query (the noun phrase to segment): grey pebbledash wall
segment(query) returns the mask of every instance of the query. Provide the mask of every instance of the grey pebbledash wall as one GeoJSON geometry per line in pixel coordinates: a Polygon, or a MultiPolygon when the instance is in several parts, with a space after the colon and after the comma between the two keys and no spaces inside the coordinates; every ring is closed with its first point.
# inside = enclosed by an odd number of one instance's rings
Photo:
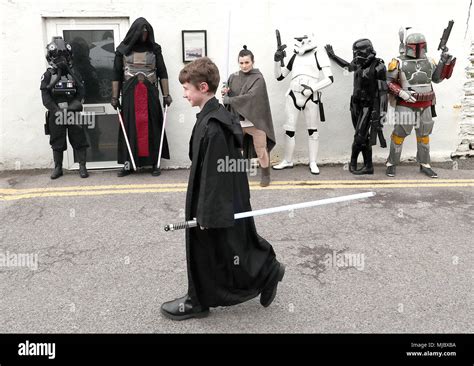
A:
{"type": "Polygon", "coordinates": [[[469,57],[469,63],[465,70],[466,78],[467,79],[464,85],[465,96],[462,102],[462,116],[460,124],[459,138],[460,142],[456,150],[452,155],[453,158],[474,157],[474,41],[471,44],[471,49],[469,57]]]}
{"type": "MultiPolygon", "coordinates": [[[[237,55],[244,43],[255,53],[257,67],[263,72],[267,83],[276,133],[277,145],[272,153],[272,161],[280,159],[283,153],[283,125],[285,121],[285,93],[289,86],[289,79],[278,83],[273,76],[273,56],[276,47],[275,28],[280,29],[283,42],[287,44],[291,55],[293,37],[314,31],[320,46],[331,43],[338,55],[350,61],[352,43],[357,39],[367,37],[373,41],[378,56],[387,64],[398,55],[398,28],[410,25],[427,36],[429,56],[437,60],[440,54],[436,49],[443,30],[450,19],[456,21],[447,47],[458,59],[452,78],[434,87],[437,97],[437,117],[432,138],[432,160],[447,161],[455,151],[465,149],[472,140],[472,118],[473,110],[472,79],[466,83],[466,68],[472,78],[472,58],[467,60],[471,52],[472,28],[466,25],[471,0],[400,0],[393,2],[366,0],[359,2],[348,0],[315,1],[311,0],[282,1],[278,0],[199,0],[145,0],[82,0],[11,0],[0,2],[2,56],[1,61],[0,96],[1,109],[0,132],[0,170],[45,168],[52,167],[52,153],[42,127],[44,113],[39,90],[40,78],[47,65],[44,56],[48,40],[45,33],[45,19],[52,17],[76,18],[127,17],[132,21],[144,15],[154,27],[157,42],[161,44],[169,74],[170,89],[174,102],[169,111],[167,129],[172,160],[163,162],[163,167],[189,167],[188,143],[197,110],[192,108],[182,97],[182,89],[177,79],[178,74],[183,65],[181,58],[181,30],[207,30],[208,42],[208,56],[214,60],[223,74],[238,70],[237,55]],[[229,9],[231,13],[230,34],[227,38],[229,9]]],[[[323,163],[345,163],[349,159],[353,133],[349,110],[349,101],[352,90],[352,76],[332,63],[335,83],[323,91],[327,122],[320,126],[321,141],[318,162],[323,163]]],[[[307,162],[307,133],[302,119],[297,128],[295,157],[297,161],[307,162]]],[[[416,141],[413,133],[405,142],[402,159],[413,159],[416,153],[416,141]]],[[[388,151],[377,146],[374,150],[374,161],[385,162],[388,151]]],[[[387,140],[391,134],[392,126],[385,126],[384,133],[387,140]]]]}

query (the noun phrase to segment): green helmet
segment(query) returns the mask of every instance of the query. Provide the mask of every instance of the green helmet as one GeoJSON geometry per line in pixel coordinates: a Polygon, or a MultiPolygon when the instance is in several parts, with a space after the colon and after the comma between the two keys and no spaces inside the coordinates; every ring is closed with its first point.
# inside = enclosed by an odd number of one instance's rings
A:
{"type": "Polygon", "coordinates": [[[427,47],[426,39],[424,35],[420,33],[412,33],[406,37],[405,44],[405,52],[406,56],[417,59],[426,57],[427,47]]]}

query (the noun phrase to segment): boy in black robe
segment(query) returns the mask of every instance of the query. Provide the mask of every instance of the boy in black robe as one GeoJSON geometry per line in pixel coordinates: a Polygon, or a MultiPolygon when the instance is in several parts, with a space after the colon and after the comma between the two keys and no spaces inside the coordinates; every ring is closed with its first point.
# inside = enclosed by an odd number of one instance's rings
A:
{"type": "Polygon", "coordinates": [[[226,306],[242,303],[259,295],[262,306],[268,307],[275,297],[278,283],[284,276],[285,267],[277,261],[272,246],[257,234],[253,217],[234,221],[234,213],[251,211],[249,187],[245,170],[236,173],[232,166],[232,160],[237,167],[243,158],[240,151],[242,144],[242,129],[239,123],[218,101],[215,96],[219,81],[219,72],[215,64],[205,56],[189,64],[180,72],[179,79],[184,89],[184,96],[192,105],[200,108],[190,141],[189,156],[192,162],[186,198],[185,220],[197,219],[198,227],[186,229],[186,248],[188,283],[188,291],[185,296],[162,304],[161,311],[163,315],[174,320],[182,320],[195,317],[200,318],[209,315],[209,307],[226,306]],[[231,163],[223,167],[223,162],[231,163]]]}

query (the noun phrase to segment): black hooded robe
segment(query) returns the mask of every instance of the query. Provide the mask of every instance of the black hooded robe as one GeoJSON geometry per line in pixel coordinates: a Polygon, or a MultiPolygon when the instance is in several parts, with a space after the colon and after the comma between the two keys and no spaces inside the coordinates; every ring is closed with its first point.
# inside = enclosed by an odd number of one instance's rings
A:
{"type": "Polygon", "coordinates": [[[186,221],[196,218],[199,225],[208,229],[202,230],[198,227],[186,230],[186,245],[188,280],[188,292],[194,307],[208,307],[227,306],[237,304],[258,296],[266,285],[276,278],[279,267],[272,246],[257,234],[253,217],[234,221],[234,213],[251,211],[249,186],[246,172],[223,172],[220,163],[226,159],[241,159],[242,131],[239,122],[213,97],[206,104],[199,114],[191,136],[189,156],[192,162],[186,198],[186,221]]]}
{"type": "MultiPolygon", "coordinates": [[[[130,147],[134,157],[137,167],[156,164],[158,158],[163,122],[163,115],[159,95],[158,87],[145,79],[141,86],[136,76],[123,83],[124,66],[123,56],[135,52],[153,52],[156,57],[156,69],[157,79],[169,79],[161,51],[161,47],[154,40],[154,32],[152,27],[145,18],[139,18],[134,21],[122,43],[117,47],[114,63],[114,73],[113,80],[122,82],[122,114],[126,132],[130,143],[130,147]],[[143,113],[143,109],[147,109],[148,121],[148,156],[139,156],[139,143],[146,143],[142,140],[147,136],[140,136],[137,130],[136,119],[137,113],[143,113]],[[140,41],[143,29],[146,24],[148,32],[148,38],[146,44],[140,41]],[[135,101],[135,94],[139,91],[141,95],[147,95],[147,99],[135,101]],[[145,92],[142,86],[146,88],[145,92]],[[137,86],[141,89],[137,90],[137,86]]],[[[130,161],[129,154],[122,130],[120,129],[118,140],[118,163],[124,164],[126,161],[130,161]]],[[[166,133],[163,140],[162,158],[170,159],[166,133]]]]}

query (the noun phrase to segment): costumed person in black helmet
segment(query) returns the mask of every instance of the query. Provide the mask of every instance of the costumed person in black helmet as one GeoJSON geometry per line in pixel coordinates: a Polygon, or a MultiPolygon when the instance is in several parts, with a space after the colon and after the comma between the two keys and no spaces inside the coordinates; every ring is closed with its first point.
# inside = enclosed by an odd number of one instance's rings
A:
{"type": "Polygon", "coordinates": [[[270,158],[269,153],[275,145],[275,139],[274,130],[268,95],[265,81],[261,72],[253,67],[254,63],[254,54],[244,45],[238,56],[240,71],[234,73],[230,76],[226,86],[221,91],[223,98],[223,102],[232,112],[238,116],[244,133],[244,157],[249,158],[258,157],[262,173],[260,185],[263,187],[270,185],[270,158]]]}
{"type": "MultiPolygon", "coordinates": [[[[115,109],[122,108],[122,114],[133,157],[137,167],[151,165],[153,177],[160,175],[160,170],[157,164],[162,131],[163,115],[159,98],[158,81],[163,95],[163,104],[168,106],[173,102],[169,93],[168,76],[160,46],[155,41],[153,28],[145,18],[139,18],[134,21],[122,43],[117,47],[114,63],[114,72],[112,84],[112,97],[111,104],[115,109]],[[119,101],[120,91],[122,92],[122,106],[119,101]]],[[[123,133],[120,129],[118,141],[118,163],[124,164],[123,170],[119,171],[118,176],[122,177],[131,173],[130,157],[123,133]]],[[[167,139],[165,134],[163,141],[162,158],[169,159],[169,153],[167,139]]]]}
{"type": "Polygon", "coordinates": [[[86,168],[86,149],[89,147],[81,121],[80,113],[83,108],[83,100],[85,96],[85,90],[80,76],[73,71],[72,64],[72,47],[64,41],[62,37],[53,37],[51,42],[47,46],[47,53],[46,58],[50,66],[42,76],[40,88],[43,104],[48,110],[46,114],[45,133],[50,135],[50,143],[53,151],[54,169],[50,179],[56,179],[63,175],[62,165],[63,161],[63,152],[67,149],[66,134],[68,134],[69,140],[75,151],[79,162],[79,173],[82,178],[87,178],[89,175],[86,168]]]}
{"type": "Polygon", "coordinates": [[[378,135],[381,147],[386,147],[386,142],[383,135],[381,120],[386,115],[388,100],[387,96],[388,90],[386,79],[386,69],[382,59],[375,57],[376,53],[370,40],[368,39],[359,39],[353,43],[353,59],[350,63],[336,55],[331,45],[326,45],[326,49],[328,56],[340,66],[354,73],[353,92],[351,97],[350,108],[353,126],[355,130],[351,158],[349,166],[349,171],[354,175],[373,174],[374,170],[372,159],[372,147],[375,143],[378,135]],[[358,156],[362,151],[364,166],[360,169],[357,168],[357,164],[358,156]]]}

